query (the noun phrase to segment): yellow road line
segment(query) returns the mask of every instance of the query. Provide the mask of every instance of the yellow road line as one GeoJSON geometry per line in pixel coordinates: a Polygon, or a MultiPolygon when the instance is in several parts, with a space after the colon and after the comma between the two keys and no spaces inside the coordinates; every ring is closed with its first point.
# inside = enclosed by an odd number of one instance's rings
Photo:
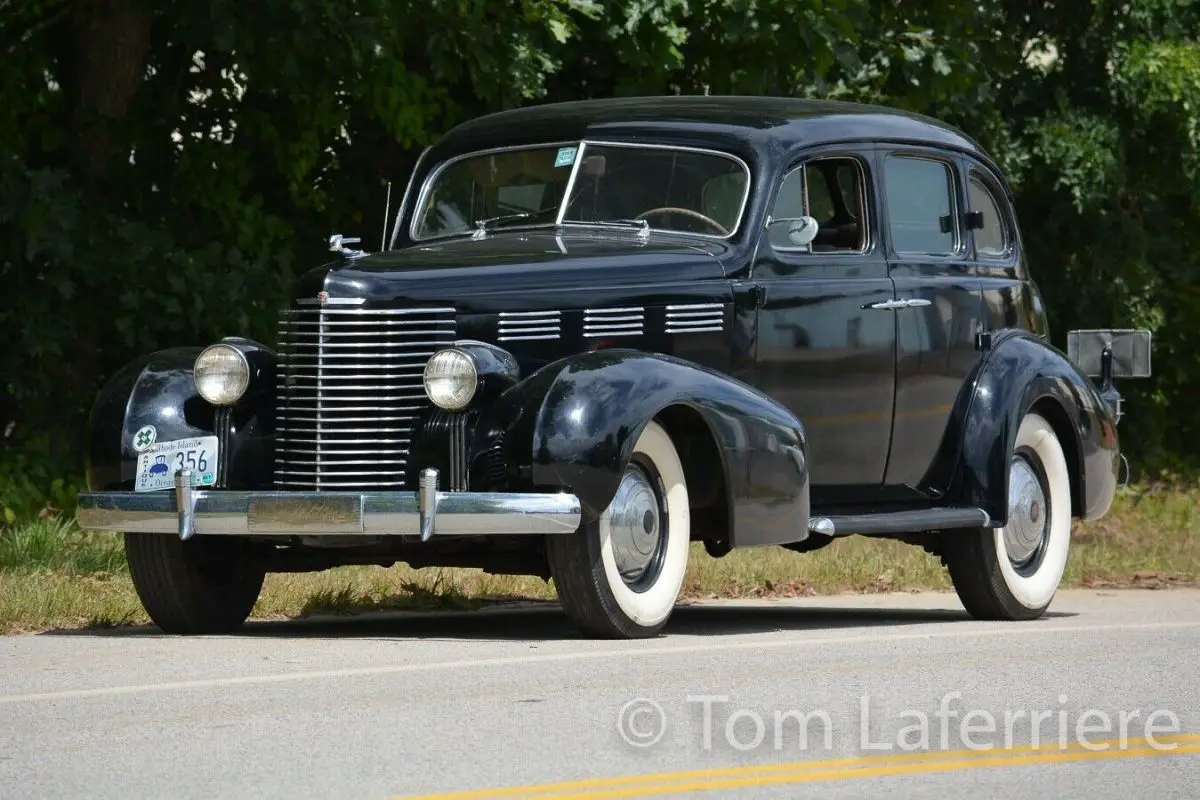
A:
{"type": "Polygon", "coordinates": [[[607,777],[534,785],[460,791],[414,796],[408,800],[489,800],[493,798],[532,797],[581,798],[650,796],[674,792],[737,788],[858,777],[875,777],[991,766],[1009,766],[1159,755],[1200,754],[1200,734],[1187,733],[1157,736],[1152,742],[1144,738],[1113,739],[1091,742],[1092,750],[1073,743],[1064,749],[1047,745],[1021,745],[1006,749],[925,751],[881,755],[812,760],[761,765],[607,777]],[[1165,745],[1173,745],[1173,749],[1159,749],[1165,745]]]}
{"type": "Polygon", "coordinates": [[[647,797],[671,793],[707,791],[850,779],[856,779],[967,770],[986,767],[1016,766],[1051,763],[1094,761],[1098,760],[1200,753],[1200,745],[1184,745],[1174,750],[1140,749],[1097,751],[1063,751],[994,758],[972,759],[817,771],[798,771],[790,773],[714,781],[706,780],[602,791],[565,794],[540,794],[535,797],[561,800],[630,797],[647,797]]]}

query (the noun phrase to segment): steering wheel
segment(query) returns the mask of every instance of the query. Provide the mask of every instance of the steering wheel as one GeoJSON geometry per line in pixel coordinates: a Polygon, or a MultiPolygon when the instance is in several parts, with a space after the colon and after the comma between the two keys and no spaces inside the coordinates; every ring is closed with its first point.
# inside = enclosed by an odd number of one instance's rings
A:
{"type": "Polygon", "coordinates": [[[674,213],[696,218],[717,230],[723,235],[728,235],[729,231],[717,221],[699,212],[690,209],[678,207],[658,207],[638,214],[634,219],[642,220],[649,216],[661,214],[674,213]]]}

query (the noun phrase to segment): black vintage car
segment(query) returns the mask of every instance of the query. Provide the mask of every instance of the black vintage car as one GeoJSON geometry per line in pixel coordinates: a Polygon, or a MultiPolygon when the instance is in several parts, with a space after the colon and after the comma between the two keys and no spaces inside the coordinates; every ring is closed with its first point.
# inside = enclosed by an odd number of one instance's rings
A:
{"type": "Polygon", "coordinates": [[[969,137],[931,119],[877,107],[778,98],[677,96],[572,102],[507,111],[459,125],[423,154],[403,195],[389,242],[376,253],[347,249],[340,235],[330,239],[336,259],[301,276],[270,345],[241,338],[147,354],[114,376],[98,396],[91,420],[87,491],[78,498],[82,528],[124,532],[131,576],[150,617],[168,633],[215,632],[239,627],[253,608],[266,572],[319,570],[345,564],[466,566],[553,579],[566,613],[588,636],[635,637],[658,633],[676,603],[693,541],[718,558],[737,547],[779,545],[805,553],[849,534],[900,539],[942,557],[965,608],[979,619],[1030,619],[1048,608],[1064,570],[1073,519],[1105,515],[1123,476],[1116,429],[1120,398],[1110,379],[1149,374],[1148,331],[1072,331],[1070,356],[1051,346],[1043,305],[1027,264],[1009,189],[995,163],[969,137]]]}

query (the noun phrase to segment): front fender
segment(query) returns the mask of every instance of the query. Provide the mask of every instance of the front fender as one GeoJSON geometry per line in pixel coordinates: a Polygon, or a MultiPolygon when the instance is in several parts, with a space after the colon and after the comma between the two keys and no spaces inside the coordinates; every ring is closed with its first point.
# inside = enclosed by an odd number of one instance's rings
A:
{"type": "Polygon", "coordinates": [[[637,351],[612,349],[578,354],[546,366],[504,394],[501,401],[511,412],[506,439],[509,460],[528,465],[529,480],[536,486],[568,488],[580,498],[585,522],[596,519],[610,503],[638,437],[648,422],[669,406],[686,406],[699,414],[716,446],[719,461],[710,468],[723,470],[729,510],[731,542],[741,546],[803,540],[807,535],[809,504],[807,442],[803,426],[788,410],[759,391],[723,374],[674,357],[637,351]]]}
{"type": "Polygon", "coordinates": [[[261,348],[257,371],[245,396],[230,408],[225,422],[221,425],[216,408],[200,397],[195,388],[192,369],[202,347],[180,347],[158,351],[136,359],[117,372],[99,391],[89,416],[86,461],[86,480],[90,491],[132,491],[138,455],[133,446],[134,435],[144,426],[151,425],[156,429],[156,441],[161,442],[194,437],[219,435],[223,466],[217,481],[226,488],[261,488],[271,482],[273,455],[270,442],[273,425],[273,374],[274,354],[261,348]]]}
{"type": "Polygon", "coordinates": [[[1073,515],[1090,521],[1106,514],[1115,495],[1119,466],[1119,444],[1114,413],[1100,397],[1093,383],[1061,352],[1038,337],[1023,331],[1013,331],[996,341],[987,359],[982,363],[973,385],[971,400],[962,431],[962,446],[949,493],[960,502],[984,508],[997,526],[1007,523],[1009,461],[1021,420],[1035,405],[1056,431],[1072,474],[1073,515]]]}

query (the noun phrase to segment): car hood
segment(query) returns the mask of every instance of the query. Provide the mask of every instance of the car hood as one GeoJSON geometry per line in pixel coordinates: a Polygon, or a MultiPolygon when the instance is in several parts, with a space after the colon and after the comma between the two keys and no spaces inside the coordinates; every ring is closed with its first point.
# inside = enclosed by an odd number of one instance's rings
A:
{"type": "Polygon", "coordinates": [[[546,231],[502,231],[478,240],[460,237],[342,260],[309,271],[296,282],[296,299],[316,296],[322,290],[332,297],[363,297],[369,305],[387,306],[402,303],[448,302],[484,311],[511,305],[511,297],[552,289],[555,293],[597,286],[635,286],[639,284],[722,277],[722,259],[729,247],[722,241],[658,234],[640,240],[636,231],[596,232],[558,229],[546,231]]]}

